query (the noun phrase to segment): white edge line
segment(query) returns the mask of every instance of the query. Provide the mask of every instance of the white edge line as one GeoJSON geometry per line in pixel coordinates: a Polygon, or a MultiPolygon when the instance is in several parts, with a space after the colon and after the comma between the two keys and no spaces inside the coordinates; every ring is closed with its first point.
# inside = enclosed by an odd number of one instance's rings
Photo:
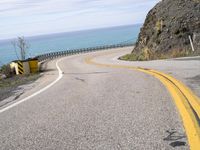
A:
{"type": "Polygon", "coordinates": [[[113,61],[117,61],[120,56],[115,56],[117,57],[112,58],[113,61]]]}
{"type": "Polygon", "coordinates": [[[60,68],[58,64],[62,59],[58,59],[60,60],[57,60],[56,64],[56,68],[57,68],[59,74],[56,80],[55,80],[51,83],[45,87],[41,89],[33,94],[21,100],[6,107],[0,110],[0,113],[2,113],[20,104],[36,96],[45,91],[51,87],[59,81],[63,76],[62,70],[60,68]]]}

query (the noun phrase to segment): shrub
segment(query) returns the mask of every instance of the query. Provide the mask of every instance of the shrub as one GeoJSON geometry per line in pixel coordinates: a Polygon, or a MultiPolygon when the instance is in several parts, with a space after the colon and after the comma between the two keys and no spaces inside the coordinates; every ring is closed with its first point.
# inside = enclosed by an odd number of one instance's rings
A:
{"type": "Polygon", "coordinates": [[[118,59],[123,60],[136,61],[137,60],[137,56],[133,53],[129,54],[128,54],[121,57],[118,59]]]}
{"type": "Polygon", "coordinates": [[[0,73],[6,75],[6,77],[11,77],[13,74],[9,65],[3,65],[0,69],[0,73]]]}

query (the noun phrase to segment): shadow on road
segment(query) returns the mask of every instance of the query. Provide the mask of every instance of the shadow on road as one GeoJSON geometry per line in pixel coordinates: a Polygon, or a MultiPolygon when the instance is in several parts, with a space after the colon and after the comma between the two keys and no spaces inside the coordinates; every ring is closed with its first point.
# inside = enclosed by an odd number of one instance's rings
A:
{"type": "Polygon", "coordinates": [[[179,133],[173,129],[170,131],[168,130],[166,131],[168,135],[167,136],[167,137],[162,140],[166,141],[170,141],[170,144],[169,145],[173,147],[181,146],[185,146],[186,144],[187,143],[183,141],[179,141],[184,139],[185,140],[186,140],[186,136],[183,134],[179,133]]]}

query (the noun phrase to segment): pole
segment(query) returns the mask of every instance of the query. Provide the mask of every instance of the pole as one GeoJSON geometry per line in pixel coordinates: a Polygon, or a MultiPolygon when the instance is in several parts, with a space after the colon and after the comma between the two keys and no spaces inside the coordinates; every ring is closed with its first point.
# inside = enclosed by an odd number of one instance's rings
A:
{"type": "Polygon", "coordinates": [[[189,38],[191,46],[193,53],[195,51],[194,48],[192,40],[190,35],[189,34],[189,38]]]}

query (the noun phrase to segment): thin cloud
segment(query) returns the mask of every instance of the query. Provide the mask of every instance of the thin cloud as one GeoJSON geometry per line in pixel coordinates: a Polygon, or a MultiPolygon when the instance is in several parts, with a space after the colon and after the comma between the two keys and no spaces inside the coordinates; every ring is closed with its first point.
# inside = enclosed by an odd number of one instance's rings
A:
{"type": "Polygon", "coordinates": [[[127,24],[142,23],[144,20],[147,13],[159,0],[95,0],[0,0],[0,39],[13,37],[21,35],[29,36],[34,35],[41,34],[45,34],[59,32],[63,32],[75,30],[79,30],[86,29],[127,24]]]}

